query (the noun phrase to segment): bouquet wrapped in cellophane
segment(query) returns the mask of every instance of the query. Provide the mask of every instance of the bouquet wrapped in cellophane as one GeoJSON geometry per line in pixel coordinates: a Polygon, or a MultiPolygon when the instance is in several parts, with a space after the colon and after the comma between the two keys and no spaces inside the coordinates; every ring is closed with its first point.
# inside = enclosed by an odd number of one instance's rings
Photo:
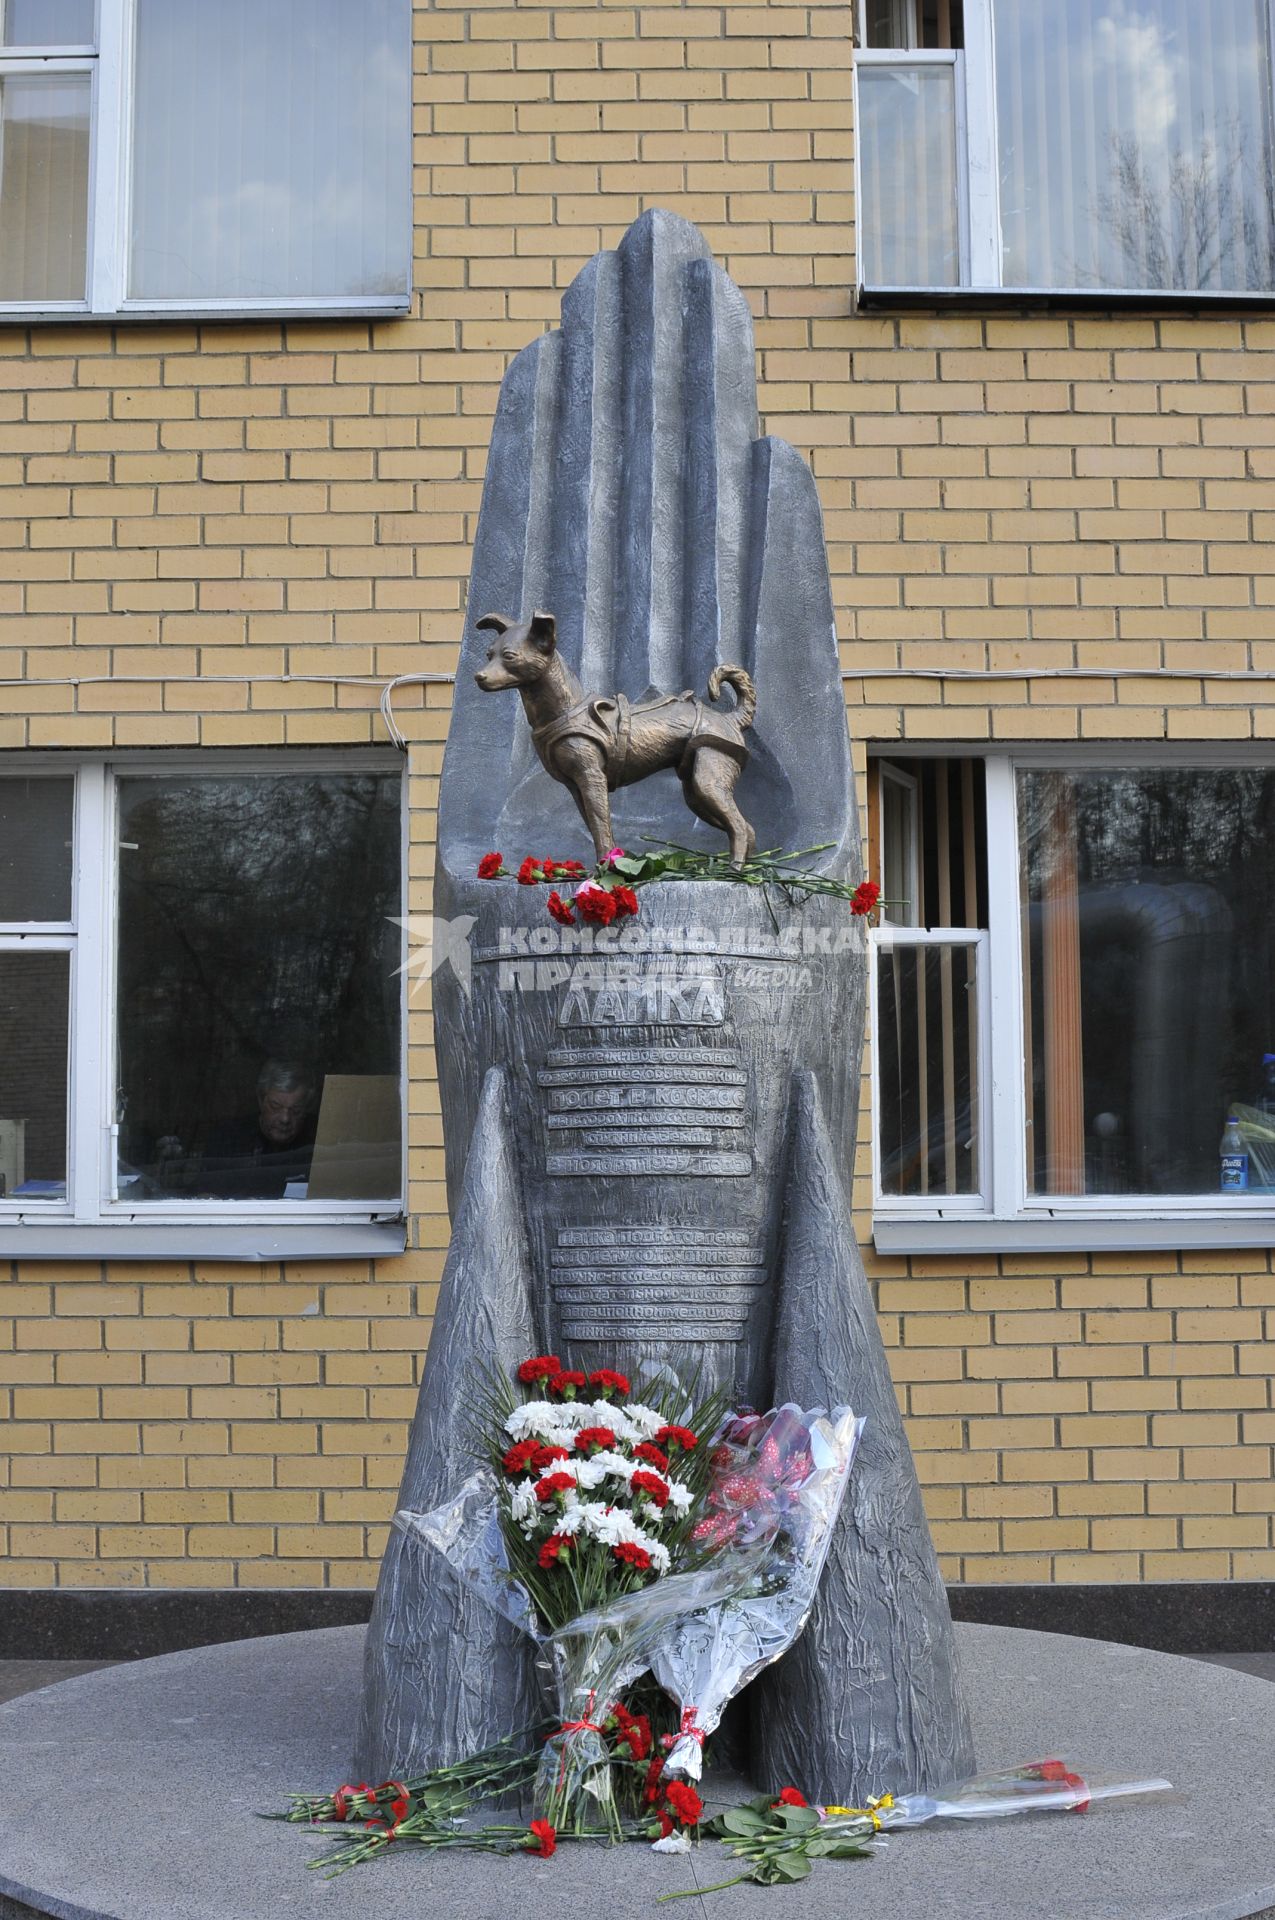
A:
{"type": "MultiPolygon", "coordinates": [[[[688,1391],[664,1369],[634,1398],[629,1380],[610,1369],[585,1374],[544,1355],[522,1363],[517,1382],[537,1396],[521,1402],[498,1382],[488,1409],[485,1445],[488,1461],[446,1505],[428,1514],[399,1512],[394,1522],[442,1554],[455,1574],[534,1640],[559,1726],[544,1744],[534,1790],[535,1812],[558,1832],[622,1834],[608,1731],[626,1689],[658,1660],[662,1646],[682,1644],[687,1622],[721,1621],[715,1610],[740,1596],[748,1670],[778,1656],[804,1623],[857,1442],[859,1425],[845,1409],[830,1417],[786,1407],[764,1416],[727,1415],[721,1394],[693,1407],[688,1391]],[[766,1476],[777,1453],[783,1470],[766,1476]]],[[[660,1838],[703,1808],[686,1784],[657,1788],[649,1778],[642,1792],[660,1838]]],[[[699,1732],[683,1715],[686,1737],[698,1756],[699,1732]]],[[[675,1695],[684,1711],[692,1695],[675,1695]]]]}
{"type": "MultiPolygon", "coordinates": [[[[971,1778],[926,1794],[880,1795],[863,1807],[809,1806],[801,1792],[788,1786],[776,1797],[764,1794],[715,1816],[704,1830],[747,1865],[730,1879],[694,1888],[696,1898],[749,1881],[771,1886],[805,1879],[814,1860],[855,1858],[870,1854],[883,1831],[916,1827],[942,1819],[975,1820],[1051,1810],[1085,1812],[1094,1801],[1161,1794],[1173,1790],[1165,1779],[1122,1780],[1081,1776],[1066,1760],[1050,1758],[971,1778]]],[[[666,1902],[686,1897],[675,1892],[661,1897],[666,1902]]]]}
{"type": "MultiPolygon", "coordinates": [[[[1051,1758],[1029,1762],[936,1789],[932,1796],[918,1793],[883,1797],[873,1809],[881,1827],[912,1827],[938,1819],[984,1819],[1048,1810],[1086,1812],[1095,1801],[1171,1792],[1171,1784],[1161,1777],[1129,1781],[1104,1776],[1082,1775],[1065,1759],[1051,1758]]],[[[832,1818],[855,1811],[827,1807],[825,1816],[832,1818]]]]}
{"type": "Polygon", "coordinates": [[[724,1423],[711,1448],[703,1514],[691,1529],[691,1546],[709,1565],[716,1561],[739,1568],[741,1579],[723,1597],[680,1616],[653,1647],[650,1669],[680,1710],[680,1730],[666,1761],[665,1774],[700,1778],[704,1740],[717,1726],[729,1700],[793,1644],[809,1616],[864,1423],[845,1408],[828,1415],[786,1405],[763,1415],[734,1415],[724,1423]]]}

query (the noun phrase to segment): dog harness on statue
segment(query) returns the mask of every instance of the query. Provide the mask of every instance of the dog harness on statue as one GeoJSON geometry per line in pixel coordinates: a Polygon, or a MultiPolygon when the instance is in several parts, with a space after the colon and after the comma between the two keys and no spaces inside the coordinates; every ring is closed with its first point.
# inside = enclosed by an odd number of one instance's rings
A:
{"type": "Polygon", "coordinates": [[[746,763],[750,751],[733,730],[732,716],[716,713],[689,690],[680,695],[671,695],[635,705],[622,695],[585,698],[567,712],[532,730],[532,741],[546,769],[561,780],[564,776],[558,765],[557,750],[563,741],[574,738],[587,739],[601,750],[609,790],[623,785],[631,753],[634,716],[641,718],[670,706],[689,705],[693,711],[691,728],[676,767],[680,778],[687,778],[696,752],[703,746],[726,753],[742,765],[746,763]]]}

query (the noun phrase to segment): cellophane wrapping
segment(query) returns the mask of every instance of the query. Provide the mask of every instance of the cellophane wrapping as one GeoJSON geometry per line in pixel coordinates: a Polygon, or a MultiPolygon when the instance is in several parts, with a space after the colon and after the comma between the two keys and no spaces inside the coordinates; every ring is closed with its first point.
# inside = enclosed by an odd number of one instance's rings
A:
{"type": "Polygon", "coordinates": [[[714,1441],[705,1514],[691,1535],[707,1566],[734,1567],[740,1576],[728,1593],[679,1616],[657,1640],[650,1657],[651,1671],[680,1709],[680,1730],[666,1759],[665,1774],[700,1778],[704,1740],[716,1727],[729,1700],[793,1644],[809,1617],[864,1424],[848,1408],[808,1412],[789,1403],[764,1415],[732,1415],[714,1441]]]}

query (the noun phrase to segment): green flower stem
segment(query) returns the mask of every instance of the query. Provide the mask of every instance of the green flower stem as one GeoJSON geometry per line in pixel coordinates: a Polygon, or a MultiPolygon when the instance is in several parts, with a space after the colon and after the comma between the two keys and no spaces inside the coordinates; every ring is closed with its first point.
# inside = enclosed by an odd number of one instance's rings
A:
{"type": "Polygon", "coordinates": [[[692,1888],[670,1892],[657,1896],[657,1905],[670,1901],[728,1889],[754,1878],[750,1873],[742,1873],[728,1880],[703,1887],[697,1886],[692,1888]]]}

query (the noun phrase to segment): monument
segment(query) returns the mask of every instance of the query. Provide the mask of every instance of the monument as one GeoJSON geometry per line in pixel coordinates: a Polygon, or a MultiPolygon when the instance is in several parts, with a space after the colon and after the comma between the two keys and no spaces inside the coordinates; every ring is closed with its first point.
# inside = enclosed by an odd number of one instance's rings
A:
{"type": "MultiPolygon", "coordinates": [[[[658,842],[713,847],[815,849],[811,862],[836,879],[856,878],[860,846],[819,500],[810,470],[792,447],[757,434],[754,344],[748,307],[692,225],[655,210],[584,268],[564,297],[561,327],[520,352],[501,387],[477,531],[460,670],[442,777],[435,914],[471,919],[472,978],[435,977],[436,1034],[453,1233],[398,1505],[417,1512],[439,1506],[474,1468],[467,1406],[476,1370],[553,1347],[587,1368],[667,1362],[756,1406],[851,1404],[868,1424],[812,1619],[792,1651],[750,1690],[751,1769],[763,1787],[798,1779],[812,1797],[859,1805],[870,1792],[919,1790],[974,1771],[948,1607],[851,1222],[850,1195],[867,973],[864,933],[838,898],[792,904],[751,887],[702,881],[651,885],[621,938],[550,925],[537,890],[475,877],[485,850],[563,857],[658,842]],[[635,785],[611,776],[608,739],[645,753],[644,713],[698,706],[683,742],[651,751],[635,785]],[[566,677],[544,713],[508,691],[537,675],[536,648],[566,677]],[[564,767],[554,721],[566,713],[583,749],[564,767]]],[[[369,1629],[355,1777],[404,1777],[456,1759],[529,1724],[539,1711],[529,1646],[418,1541],[392,1532],[369,1629]]]]}

